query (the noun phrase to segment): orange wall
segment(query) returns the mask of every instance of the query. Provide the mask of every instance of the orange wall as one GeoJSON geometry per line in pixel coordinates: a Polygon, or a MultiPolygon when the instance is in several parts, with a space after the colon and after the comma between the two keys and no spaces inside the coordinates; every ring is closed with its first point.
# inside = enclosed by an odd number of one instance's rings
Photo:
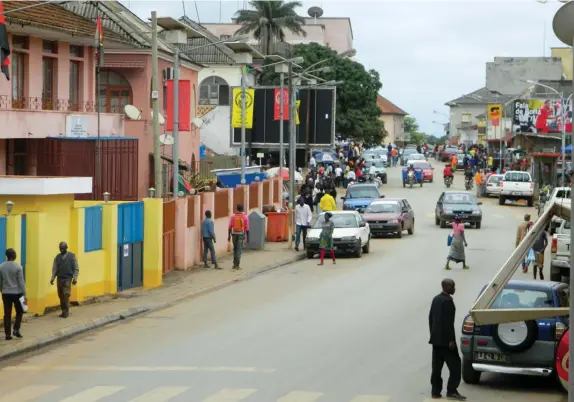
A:
{"type": "MultiPolygon", "coordinates": [[[[150,153],[153,153],[153,128],[151,118],[151,81],[152,73],[151,56],[143,54],[105,54],[106,60],[112,63],[116,61],[125,63],[130,61],[137,62],[145,61],[146,69],[130,68],[112,69],[125,77],[130,83],[132,91],[132,104],[142,111],[142,121],[137,121],[126,120],[125,129],[125,136],[139,138],[138,173],[138,196],[142,198],[146,197],[149,186],[150,168],[150,153]]],[[[195,129],[191,131],[179,131],[179,158],[189,163],[195,154],[195,159],[199,161],[199,130],[195,129]]],[[[163,102],[163,83],[161,79],[161,73],[164,69],[173,65],[173,63],[160,59],[158,65],[160,76],[159,101],[161,113],[165,116],[165,106],[163,102]]],[[[180,79],[191,81],[192,88],[197,87],[198,73],[181,65],[180,72],[180,79]]],[[[162,155],[172,157],[172,146],[161,146],[162,155]]],[[[195,118],[195,102],[192,102],[191,118],[195,118]]],[[[165,126],[160,126],[160,134],[164,134],[165,126]]]]}

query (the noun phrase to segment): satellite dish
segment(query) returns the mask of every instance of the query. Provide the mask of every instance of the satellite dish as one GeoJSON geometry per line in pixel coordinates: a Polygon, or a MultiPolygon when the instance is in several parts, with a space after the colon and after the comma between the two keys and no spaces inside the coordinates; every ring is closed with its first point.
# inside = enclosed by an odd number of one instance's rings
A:
{"type": "Polygon", "coordinates": [[[198,128],[201,128],[204,122],[201,118],[195,117],[192,121],[194,125],[198,128]]]}
{"type": "Polygon", "coordinates": [[[134,106],[129,104],[124,106],[124,112],[127,117],[132,120],[141,120],[141,111],[134,106]]]}
{"type": "Polygon", "coordinates": [[[167,134],[161,134],[159,138],[161,144],[166,145],[173,145],[174,143],[174,138],[171,136],[167,134]]]}
{"type": "Polygon", "coordinates": [[[553,29],[556,36],[565,44],[569,46],[573,45],[574,32],[574,28],[572,23],[572,19],[574,16],[574,3],[568,2],[562,6],[556,13],[553,20],[553,29]]]}
{"type": "MultiPolygon", "coordinates": [[[[161,125],[165,124],[165,120],[164,116],[160,113],[158,113],[158,118],[160,126],[161,125]]],[[[150,113],[152,119],[153,121],[153,109],[150,113]]]]}

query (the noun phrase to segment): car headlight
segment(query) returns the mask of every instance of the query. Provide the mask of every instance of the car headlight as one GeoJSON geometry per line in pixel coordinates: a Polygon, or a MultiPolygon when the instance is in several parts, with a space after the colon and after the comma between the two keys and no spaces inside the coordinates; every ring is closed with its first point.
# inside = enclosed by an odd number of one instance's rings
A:
{"type": "Polygon", "coordinates": [[[393,224],[397,224],[400,222],[396,219],[392,219],[394,220],[389,220],[388,223],[393,224]]]}
{"type": "Polygon", "coordinates": [[[479,210],[475,210],[471,213],[474,215],[481,215],[481,211],[479,210]]]}
{"type": "Polygon", "coordinates": [[[341,237],[340,240],[344,242],[349,241],[347,242],[355,241],[356,239],[356,237],[352,236],[344,236],[346,237],[341,237]]]}
{"type": "Polygon", "coordinates": [[[452,214],[454,213],[453,210],[444,209],[443,212],[443,214],[452,214]]]}

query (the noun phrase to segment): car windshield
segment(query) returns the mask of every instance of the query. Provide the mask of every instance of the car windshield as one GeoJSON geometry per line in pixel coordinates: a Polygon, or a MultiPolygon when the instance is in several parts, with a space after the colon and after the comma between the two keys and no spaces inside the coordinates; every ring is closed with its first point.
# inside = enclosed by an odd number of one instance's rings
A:
{"type": "Polygon", "coordinates": [[[400,213],[401,211],[399,204],[396,202],[373,202],[366,208],[365,213],[400,213]]]}
{"type": "Polygon", "coordinates": [[[518,172],[507,172],[504,178],[504,181],[517,182],[531,182],[530,177],[528,173],[518,172]]]}
{"type": "Polygon", "coordinates": [[[477,203],[476,199],[472,195],[465,193],[456,193],[452,194],[446,194],[443,201],[444,204],[457,204],[476,205],[477,203]]]}
{"type": "Polygon", "coordinates": [[[358,198],[379,198],[378,190],[374,187],[368,186],[353,187],[348,188],[346,196],[347,199],[358,198]]]}
{"type": "Polygon", "coordinates": [[[377,162],[373,162],[372,161],[371,166],[373,166],[377,168],[382,168],[384,167],[384,163],[381,161],[375,161],[377,162]]]}
{"type": "MultiPolygon", "coordinates": [[[[331,220],[334,224],[334,228],[357,228],[358,226],[357,220],[354,214],[332,214],[331,220]]],[[[313,228],[320,229],[324,222],[324,213],[318,217],[313,226],[313,228]]]]}
{"type": "Polygon", "coordinates": [[[548,292],[543,290],[525,289],[514,289],[504,288],[502,291],[494,302],[491,308],[498,309],[515,309],[538,308],[548,308],[553,307],[552,295],[548,292]]]}
{"type": "Polygon", "coordinates": [[[425,169],[431,169],[430,163],[418,162],[414,165],[416,168],[425,169]]]}

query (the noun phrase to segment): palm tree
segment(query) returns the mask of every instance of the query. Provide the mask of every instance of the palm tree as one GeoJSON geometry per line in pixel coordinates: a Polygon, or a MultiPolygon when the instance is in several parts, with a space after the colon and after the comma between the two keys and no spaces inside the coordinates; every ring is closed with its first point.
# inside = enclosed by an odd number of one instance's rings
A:
{"type": "Polygon", "coordinates": [[[251,1],[249,3],[253,10],[239,10],[236,14],[236,22],[242,26],[236,34],[251,34],[260,42],[261,52],[265,55],[270,54],[272,45],[277,42],[283,42],[285,38],[285,28],[295,34],[305,37],[306,33],[302,27],[305,23],[304,18],[298,15],[294,9],[303,5],[300,1],[267,1],[251,1]]]}

